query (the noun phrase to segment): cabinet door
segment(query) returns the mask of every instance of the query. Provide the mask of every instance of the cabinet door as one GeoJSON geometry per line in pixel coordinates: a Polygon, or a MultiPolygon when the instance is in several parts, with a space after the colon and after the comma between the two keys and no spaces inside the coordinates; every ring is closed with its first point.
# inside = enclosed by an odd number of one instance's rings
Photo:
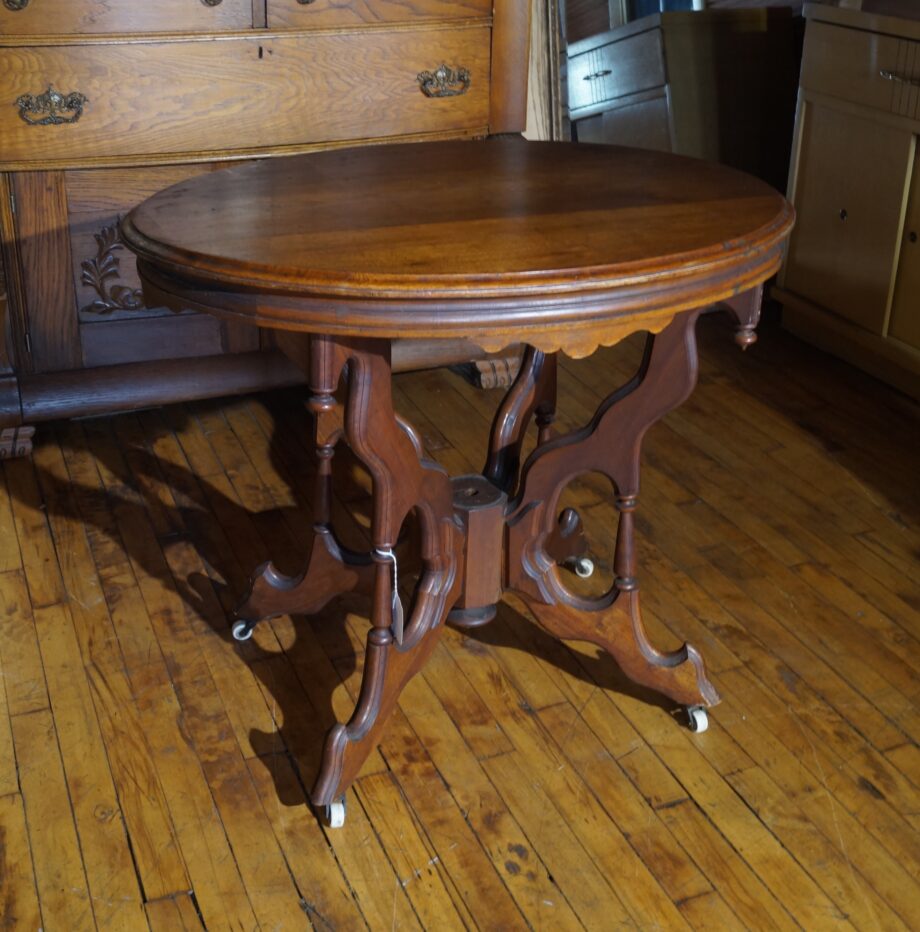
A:
{"type": "Polygon", "coordinates": [[[794,201],[797,214],[784,281],[786,288],[874,333],[883,333],[897,254],[905,192],[913,151],[913,138],[910,132],[809,102],[805,107],[794,201]]]}
{"type": "Polygon", "coordinates": [[[920,148],[915,155],[907,214],[905,221],[899,260],[895,294],[893,302],[888,334],[920,351],[920,148]]]}

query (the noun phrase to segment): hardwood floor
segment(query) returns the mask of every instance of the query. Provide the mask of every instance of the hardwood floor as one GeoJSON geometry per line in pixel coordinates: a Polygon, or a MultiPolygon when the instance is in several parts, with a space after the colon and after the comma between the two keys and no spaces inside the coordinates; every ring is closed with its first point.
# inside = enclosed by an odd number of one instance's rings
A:
{"type": "MultiPolygon", "coordinates": [[[[350,713],[360,674],[365,629],[360,601],[345,599],[315,619],[264,623],[246,645],[231,640],[227,618],[250,570],[270,556],[291,572],[309,537],[312,465],[308,419],[298,393],[206,403],[40,427],[34,458],[4,462],[0,509],[0,929],[139,929],[495,929],[908,929],[920,922],[920,650],[920,415],[916,406],[866,377],[772,329],[744,356],[717,319],[701,322],[702,373],[696,394],[648,435],[640,510],[642,588],[647,621],[663,647],[688,639],[703,651],[723,698],[705,735],[693,735],[669,704],[627,683],[611,661],[580,645],[561,645],[539,631],[518,604],[503,604],[494,623],[470,637],[449,629],[422,676],[413,681],[352,794],[344,830],[322,829],[305,801],[326,727],[350,713]]],[[[397,377],[397,406],[421,429],[431,453],[454,473],[480,469],[495,393],[478,392],[444,370],[397,377]]],[[[629,375],[639,347],[632,341],[579,362],[563,361],[560,425],[583,422],[607,386],[629,375]]],[[[585,515],[600,578],[609,573],[614,514],[591,476],[568,492],[585,515]]],[[[339,486],[337,508],[356,543],[367,525],[367,483],[354,467],[339,486]]]]}

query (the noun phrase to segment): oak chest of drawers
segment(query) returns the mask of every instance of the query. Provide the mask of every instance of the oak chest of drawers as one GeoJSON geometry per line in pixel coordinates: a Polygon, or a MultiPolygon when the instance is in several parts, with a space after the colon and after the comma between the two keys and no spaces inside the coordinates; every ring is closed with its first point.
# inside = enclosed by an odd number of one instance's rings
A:
{"type": "Polygon", "coordinates": [[[798,217],[775,295],[784,305],[783,324],[793,332],[863,368],[916,397],[920,397],[920,167],[917,142],[920,131],[920,20],[906,20],[809,4],[789,193],[798,217]]]}
{"type": "Polygon", "coordinates": [[[120,244],[117,220],[136,203],[165,186],[234,160],[277,156],[322,147],[521,132],[525,118],[529,4],[524,0],[430,0],[0,0],[0,236],[5,284],[0,351],[0,427],[277,385],[295,377],[257,330],[218,323],[214,318],[144,307],[132,257],[120,244]]]}

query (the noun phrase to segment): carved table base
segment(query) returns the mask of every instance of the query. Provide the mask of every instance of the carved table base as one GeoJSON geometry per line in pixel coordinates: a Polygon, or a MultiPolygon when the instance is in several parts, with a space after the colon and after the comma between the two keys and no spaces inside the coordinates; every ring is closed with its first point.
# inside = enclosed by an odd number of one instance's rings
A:
{"type": "MultiPolygon", "coordinates": [[[[362,686],[353,716],[330,730],[311,798],[316,806],[337,807],[374,745],[404,686],[430,656],[446,621],[469,626],[488,622],[503,592],[512,590],[524,598],[541,626],[555,637],[593,642],[612,655],[628,677],[691,709],[691,725],[706,727],[702,709],[720,701],[699,654],[691,645],[663,654],[650,643],[641,619],[633,519],[638,502],[640,445],[647,428],[689,396],[698,375],[695,330],[699,309],[680,313],[659,333],[648,337],[642,364],[632,379],[605,399],[587,426],[560,437],[551,436],[556,396],[556,358],[528,347],[518,376],[495,416],[484,474],[450,479],[438,465],[426,459],[417,433],[393,412],[389,341],[323,337],[291,337],[286,351],[310,372],[318,458],[314,542],[304,573],[294,578],[281,575],[269,563],[259,569],[239,610],[234,636],[247,638],[258,618],[319,612],[333,597],[353,589],[371,595],[372,606],[362,686]],[[587,543],[576,512],[559,508],[560,496],[573,478],[596,471],[612,480],[619,514],[612,588],[598,597],[584,598],[567,589],[559,566],[583,560],[587,543]],[[345,440],[373,477],[372,552],[355,554],[338,544],[330,525],[332,460],[337,442],[345,440]],[[411,511],[420,525],[419,553],[396,552],[400,531],[411,511]],[[421,572],[405,610],[396,583],[398,566],[406,567],[411,559],[421,572]],[[520,460],[525,431],[533,418],[539,426],[538,446],[522,466],[520,460]],[[332,396],[341,379],[347,384],[344,410],[332,396]]],[[[738,343],[751,343],[761,301],[759,288],[729,303],[740,325],[738,343]]],[[[342,809],[331,809],[333,821],[340,825],[342,809]]]]}

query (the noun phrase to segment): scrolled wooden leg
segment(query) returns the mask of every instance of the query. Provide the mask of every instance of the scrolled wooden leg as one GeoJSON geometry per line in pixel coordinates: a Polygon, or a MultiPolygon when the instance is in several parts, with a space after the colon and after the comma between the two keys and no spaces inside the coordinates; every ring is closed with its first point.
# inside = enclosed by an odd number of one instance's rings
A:
{"type": "Polygon", "coordinates": [[[344,426],[345,438],[373,478],[373,605],[361,688],[355,710],[348,722],[335,725],[327,735],[320,770],[310,795],[314,806],[325,807],[340,799],[358,774],[407,682],[420,670],[434,648],[450,608],[458,596],[462,534],[453,517],[452,488],[444,471],[421,458],[415,442],[399,423],[392,408],[389,345],[385,341],[357,340],[327,341],[326,352],[348,363],[348,396],[344,426]],[[394,577],[393,548],[403,522],[411,509],[417,512],[421,531],[422,573],[414,593],[401,636],[394,619],[394,577]]]}
{"type": "Polygon", "coordinates": [[[508,518],[508,585],[526,598],[540,624],[557,637],[594,642],[613,656],[628,677],[687,706],[713,705],[720,700],[698,652],[688,644],[673,652],[660,652],[650,642],[641,618],[635,556],[634,515],[639,493],[639,457],[642,437],[652,424],[688,396],[696,381],[697,359],[694,330],[699,311],[690,311],[678,315],[661,333],[650,337],[644,357],[636,376],[603,402],[589,425],[537,448],[525,467],[519,495],[510,507],[508,518]],[[615,581],[610,591],[595,599],[584,599],[570,592],[560,578],[554,557],[562,536],[556,516],[561,492],[574,477],[585,472],[601,472],[614,482],[620,516],[614,563],[615,581]]]}
{"type": "Polygon", "coordinates": [[[329,529],[318,529],[315,534],[305,570],[297,576],[289,576],[279,573],[271,562],[265,563],[256,570],[250,582],[249,589],[235,612],[236,619],[253,624],[260,620],[287,614],[315,614],[336,596],[354,590],[370,592],[372,567],[369,558],[345,551],[340,546],[329,529]]]}
{"type": "Polygon", "coordinates": [[[554,354],[547,355],[529,345],[525,351],[517,377],[500,405],[492,424],[487,461],[482,474],[499,489],[511,494],[517,484],[524,438],[532,417],[536,415],[541,443],[549,439],[549,430],[555,415],[556,395],[556,358],[554,354]]]}

